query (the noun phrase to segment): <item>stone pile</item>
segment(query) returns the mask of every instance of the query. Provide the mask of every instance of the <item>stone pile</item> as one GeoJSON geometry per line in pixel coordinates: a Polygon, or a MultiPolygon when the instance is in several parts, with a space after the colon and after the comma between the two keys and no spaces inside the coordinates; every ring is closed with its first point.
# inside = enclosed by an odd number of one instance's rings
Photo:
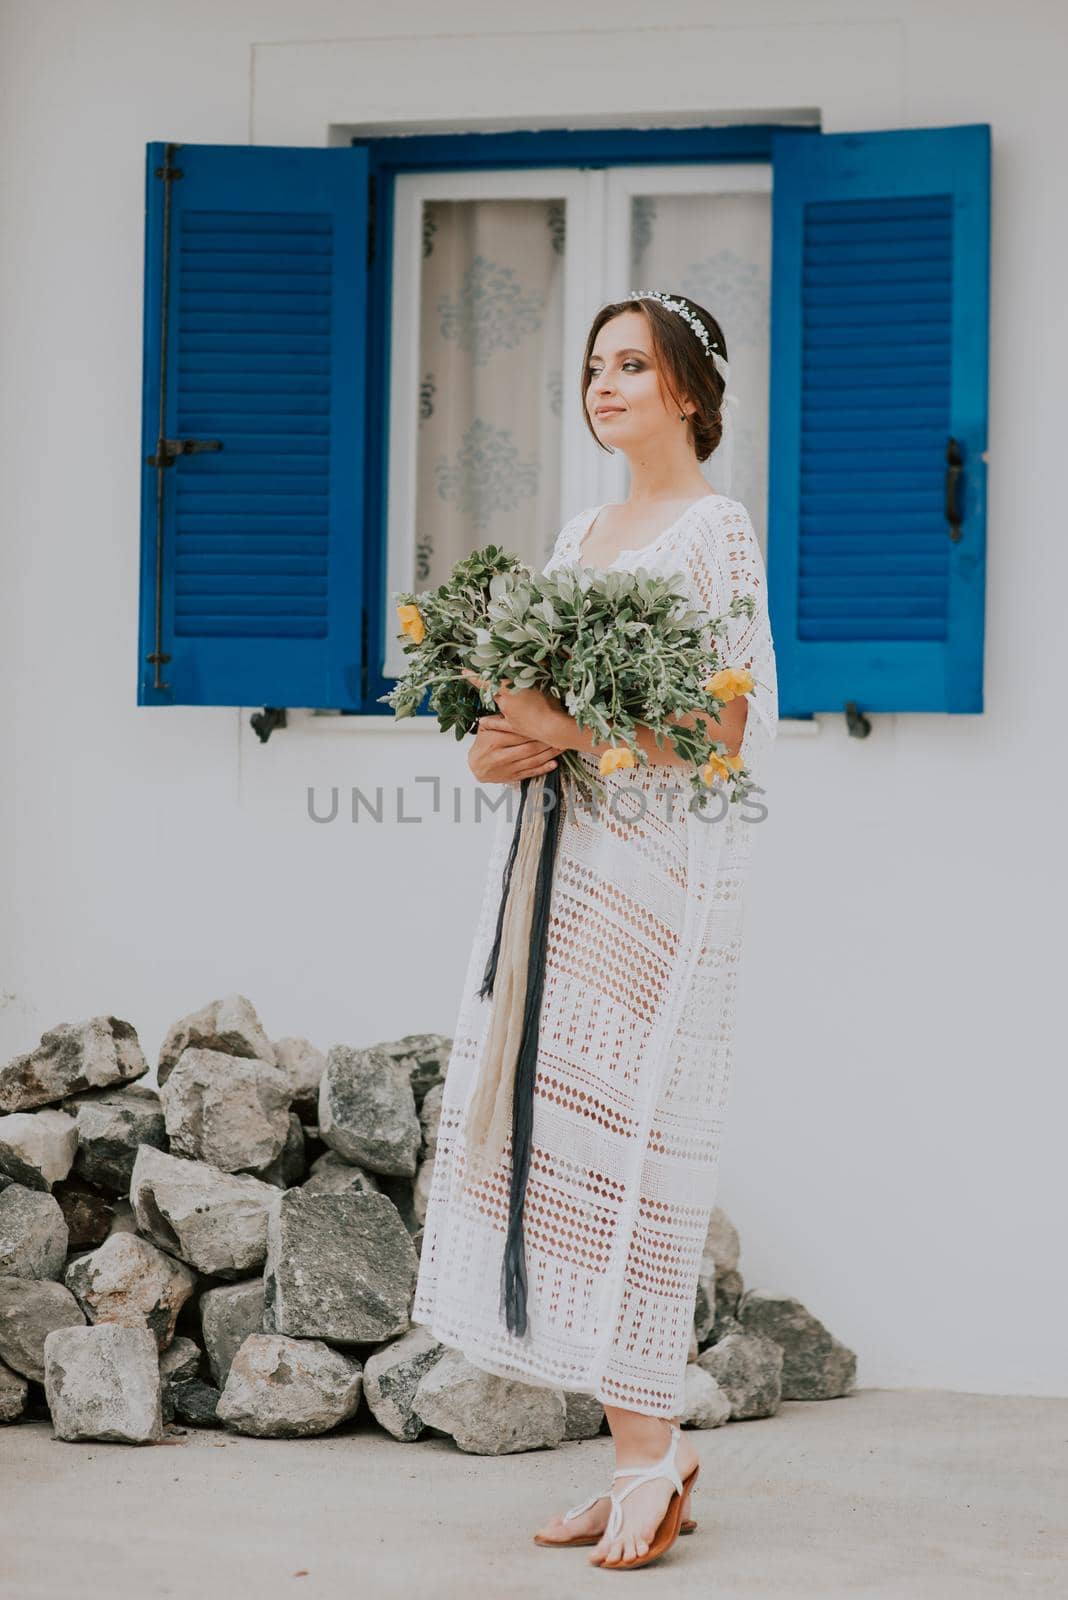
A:
{"type": "MultiPolygon", "coordinates": [[[[57,1438],[152,1442],[183,1426],[224,1428],[260,1437],[299,1437],[334,1430],[365,1409],[396,1440],[447,1434],[462,1450],[489,1455],[544,1447],[597,1434],[606,1423],[597,1399],[487,1375],[409,1320],[451,1040],[416,1034],[364,1048],[335,1045],[325,1056],[303,1038],[268,1039],[250,1002],[232,994],[175,1023],[162,1044],[155,1088],[138,1082],[149,1070],[133,1026],[109,1015],[51,1029],[35,1049],[0,1068],[0,1421],[49,1416],[57,1438]]],[[[775,1413],[783,1399],[818,1399],[847,1394],[855,1383],[855,1358],[798,1301],[742,1285],[737,1232],[719,1208],[712,1215],[699,1282],[686,1384],[685,1423],[702,1428],[775,1413]]]]}

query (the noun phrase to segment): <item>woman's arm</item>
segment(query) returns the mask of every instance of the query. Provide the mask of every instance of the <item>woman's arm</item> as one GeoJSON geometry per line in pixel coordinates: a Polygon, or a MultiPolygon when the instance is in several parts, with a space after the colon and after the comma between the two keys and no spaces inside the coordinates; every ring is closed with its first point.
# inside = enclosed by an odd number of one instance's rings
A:
{"type": "MultiPolygon", "coordinates": [[[[737,695],[722,708],[718,722],[708,714],[698,711],[670,718],[670,722],[690,728],[703,721],[707,726],[709,739],[726,741],[728,754],[737,754],[742,741],[748,710],[748,701],[745,695],[737,695]]],[[[609,741],[595,742],[593,733],[581,728],[570,714],[561,708],[552,712],[551,735],[546,741],[562,749],[573,749],[598,757],[612,747],[609,741]]],[[[668,737],[662,749],[658,746],[655,733],[648,725],[638,722],[635,726],[635,740],[652,765],[689,765],[676,752],[668,737]]]]}

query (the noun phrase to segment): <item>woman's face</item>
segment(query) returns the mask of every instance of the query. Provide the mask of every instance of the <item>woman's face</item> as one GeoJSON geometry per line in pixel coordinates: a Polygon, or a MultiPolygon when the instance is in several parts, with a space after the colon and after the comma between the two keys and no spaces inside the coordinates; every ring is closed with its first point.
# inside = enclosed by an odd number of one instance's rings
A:
{"type": "Polygon", "coordinates": [[[678,429],[678,413],[666,392],[662,392],[661,381],[653,351],[648,322],[641,311],[622,312],[605,323],[599,331],[589,360],[590,380],[584,399],[594,432],[603,443],[628,453],[639,445],[644,450],[660,436],[678,429]]]}

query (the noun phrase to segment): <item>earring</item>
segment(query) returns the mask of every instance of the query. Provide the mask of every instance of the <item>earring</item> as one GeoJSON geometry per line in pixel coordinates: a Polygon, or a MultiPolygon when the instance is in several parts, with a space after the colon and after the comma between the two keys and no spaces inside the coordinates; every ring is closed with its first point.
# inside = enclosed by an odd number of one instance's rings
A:
{"type": "Polygon", "coordinates": [[[686,417],[684,413],[679,413],[679,421],[685,421],[686,417]]]}

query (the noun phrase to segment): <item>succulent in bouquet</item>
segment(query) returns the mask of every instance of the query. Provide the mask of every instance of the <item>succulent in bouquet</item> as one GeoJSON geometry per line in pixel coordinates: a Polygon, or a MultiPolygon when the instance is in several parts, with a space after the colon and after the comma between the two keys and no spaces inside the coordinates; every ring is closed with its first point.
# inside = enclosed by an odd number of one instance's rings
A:
{"type": "MultiPolygon", "coordinates": [[[[568,566],[538,574],[492,545],[456,564],[446,583],[429,593],[396,595],[408,662],[405,674],[383,699],[401,716],[413,713],[427,691],[442,730],[455,729],[458,738],[471,729],[481,711],[507,710],[507,690],[533,688],[554,699],[606,749],[598,758],[599,775],[649,762],[635,735],[639,722],[651,727],[660,749],[668,738],[681,762],[691,768],[691,784],[703,805],[717,779],[724,781],[734,802],[753,786],[739,755],[729,755],[724,740],[712,738],[702,717],[689,726],[677,719],[697,711],[717,717],[722,706],[755,686],[748,670],[721,663],[715,641],[728,618],[754,614],[754,596],[736,596],[726,611],[713,619],[693,609],[687,594],[667,577],[645,570],[600,572],[568,566]]],[[[604,791],[579,751],[564,750],[560,768],[582,794],[604,791]]]]}

